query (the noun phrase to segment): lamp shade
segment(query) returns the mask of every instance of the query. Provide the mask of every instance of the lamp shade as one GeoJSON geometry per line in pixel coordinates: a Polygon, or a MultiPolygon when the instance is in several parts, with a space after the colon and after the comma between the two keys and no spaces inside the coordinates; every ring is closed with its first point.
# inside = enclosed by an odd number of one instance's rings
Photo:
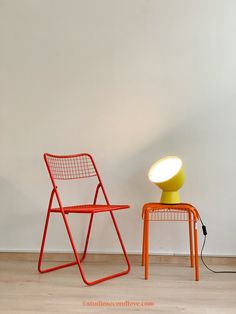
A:
{"type": "Polygon", "coordinates": [[[180,203],[180,200],[178,190],[183,186],[185,178],[185,173],[183,168],[183,164],[180,158],[173,156],[169,156],[159,160],[152,165],[148,173],[149,180],[157,185],[162,190],[161,203],[170,204],[180,203]]]}

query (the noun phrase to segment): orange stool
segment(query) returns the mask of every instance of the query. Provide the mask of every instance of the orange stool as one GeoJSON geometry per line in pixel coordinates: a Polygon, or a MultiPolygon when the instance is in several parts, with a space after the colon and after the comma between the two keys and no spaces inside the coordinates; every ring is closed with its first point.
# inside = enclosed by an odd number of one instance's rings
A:
{"type": "Polygon", "coordinates": [[[195,267],[195,280],[199,282],[199,274],[198,251],[198,244],[197,223],[199,216],[197,209],[190,204],[184,203],[174,204],[152,203],[148,203],[143,206],[142,212],[143,224],[143,234],[142,257],[142,266],[145,266],[145,279],[148,280],[148,261],[149,239],[149,221],[188,221],[189,225],[190,256],[190,263],[191,267],[195,267]],[[194,239],[193,235],[192,228],[194,229],[194,239]],[[194,240],[194,245],[192,244],[194,240]]]}

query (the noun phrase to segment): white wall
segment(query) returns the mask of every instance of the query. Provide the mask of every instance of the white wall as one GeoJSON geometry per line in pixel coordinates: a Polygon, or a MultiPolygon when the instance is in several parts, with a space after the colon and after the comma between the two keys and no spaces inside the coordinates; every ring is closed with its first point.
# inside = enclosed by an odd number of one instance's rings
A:
{"type": "MultiPolygon", "coordinates": [[[[182,201],[191,202],[197,207],[208,227],[209,234],[206,253],[220,255],[236,255],[236,196],[235,189],[236,163],[236,85],[236,2],[232,0],[93,0],[80,1],[0,0],[0,102],[1,116],[0,127],[1,151],[0,174],[0,251],[38,251],[51,187],[42,157],[44,151],[61,154],[68,153],[89,152],[94,155],[112,201],[131,204],[131,209],[116,215],[128,252],[141,252],[142,224],[140,214],[142,205],[146,202],[159,200],[160,191],[146,179],[148,169],[154,161],[169,154],[176,154],[184,160],[187,178],[181,193],[182,201]]],[[[153,223],[151,230],[151,251],[158,253],[188,253],[187,226],[179,224],[153,223]]],[[[118,252],[119,247],[109,226],[110,220],[106,215],[97,218],[90,248],[94,251],[105,252],[118,252]]],[[[47,248],[52,251],[69,250],[60,216],[54,219],[47,248]]],[[[87,220],[70,216],[74,232],[84,233],[87,220]]],[[[78,243],[81,248],[83,236],[78,243]]]]}

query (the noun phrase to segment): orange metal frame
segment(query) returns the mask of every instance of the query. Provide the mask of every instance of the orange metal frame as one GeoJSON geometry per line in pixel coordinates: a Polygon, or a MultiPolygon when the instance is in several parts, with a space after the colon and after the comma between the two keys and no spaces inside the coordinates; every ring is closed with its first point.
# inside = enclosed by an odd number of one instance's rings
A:
{"type": "Polygon", "coordinates": [[[189,233],[190,255],[190,263],[191,267],[195,267],[195,280],[199,282],[199,274],[198,251],[198,244],[197,223],[199,216],[197,209],[190,204],[185,203],[175,204],[149,203],[148,203],[143,206],[142,212],[143,224],[143,234],[142,257],[142,266],[145,266],[145,279],[148,280],[148,262],[149,240],[149,221],[188,221],[189,227],[189,233]],[[193,234],[192,227],[194,231],[194,238],[193,234]]]}
{"type": "Polygon", "coordinates": [[[83,282],[88,285],[93,285],[129,273],[130,269],[130,265],[124,244],[121,237],[114,215],[113,211],[117,210],[121,210],[129,208],[129,205],[111,205],[109,201],[99,174],[93,159],[91,155],[87,154],[81,154],[62,156],[48,154],[44,154],[44,158],[49,174],[53,187],[49,201],[48,209],[46,219],[42,240],[38,264],[38,271],[41,273],[45,273],[74,265],[78,265],[78,266],[83,282]],[[87,280],[81,265],[86,256],[94,214],[101,212],[109,212],[115,229],[128,267],[123,271],[91,281],[87,280]],[[75,258],[76,261],[45,269],[42,269],[42,262],[47,232],[51,213],[58,213],[62,216],[75,258]],[[88,178],[91,177],[97,177],[98,183],[95,192],[94,199],[92,204],[86,204],[64,207],[62,204],[58,189],[56,184],[56,180],[72,180],[77,179],[88,178]],[[66,216],[68,213],[77,213],[90,214],[88,229],[83,254],[79,257],[66,216]],[[102,191],[106,204],[98,205],[97,200],[99,190],[102,191]],[[57,208],[52,208],[53,199],[55,196],[59,207],[57,208]]]}

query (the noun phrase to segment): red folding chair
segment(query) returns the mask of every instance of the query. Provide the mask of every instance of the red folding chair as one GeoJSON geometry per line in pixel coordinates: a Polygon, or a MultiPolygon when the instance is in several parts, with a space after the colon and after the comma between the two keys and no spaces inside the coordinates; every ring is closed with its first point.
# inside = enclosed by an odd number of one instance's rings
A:
{"type": "Polygon", "coordinates": [[[85,284],[92,285],[129,273],[130,269],[130,265],[124,245],[115,219],[113,211],[117,210],[121,210],[129,208],[129,205],[112,205],[110,204],[99,174],[93,159],[91,155],[85,153],[81,154],[62,156],[53,155],[45,153],[44,158],[53,187],[49,201],[48,210],[43,234],[41,247],[38,264],[38,270],[40,273],[44,273],[71,266],[78,265],[80,273],[85,284]],[[88,281],[86,278],[81,265],[86,255],[94,214],[102,212],[107,212],[110,214],[127,264],[127,269],[123,271],[92,281],[88,281]],[[57,213],[62,215],[65,226],[73,251],[76,261],[45,269],[41,269],[43,255],[49,220],[51,213],[57,213]],[[66,207],[62,205],[61,197],[59,195],[59,190],[56,184],[56,180],[71,180],[89,178],[91,177],[97,177],[95,192],[92,204],[85,204],[73,206],[68,206],[66,207]],[[70,213],[90,214],[90,217],[86,239],[83,253],[81,258],[79,257],[66,216],[66,215],[70,213]],[[98,205],[97,201],[99,190],[102,190],[106,205],[98,205]],[[58,208],[52,208],[54,195],[58,204],[58,208]]]}

